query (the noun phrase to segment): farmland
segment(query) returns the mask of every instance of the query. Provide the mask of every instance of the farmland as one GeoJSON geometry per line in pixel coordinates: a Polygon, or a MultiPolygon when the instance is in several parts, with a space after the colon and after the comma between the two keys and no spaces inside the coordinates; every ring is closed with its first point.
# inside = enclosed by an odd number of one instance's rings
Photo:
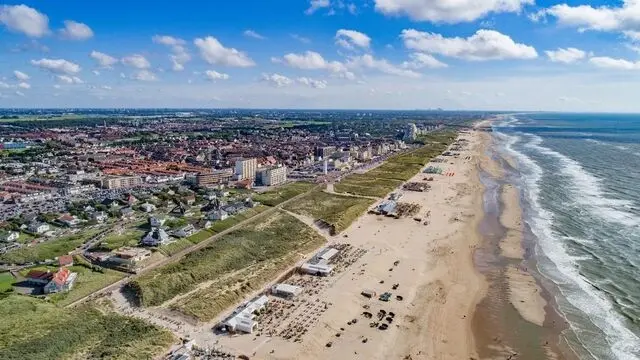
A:
{"type": "MultiPolygon", "coordinates": [[[[291,254],[309,251],[319,246],[324,242],[324,238],[292,216],[279,212],[273,214],[259,222],[253,222],[242,229],[236,230],[223,236],[201,250],[188,254],[178,262],[170,264],[154,270],[138,278],[126,286],[132,291],[139,302],[145,306],[152,306],[159,305],[179,295],[193,290],[198,284],[208,281],[212,281],[252,266],[273,263],[291,254]]],[[[183,302],[185,308],[196,306],[183,302]]],[[[198,301],[205,301],[189,297],[198,301]]]]}
{"type": "Polygon", "coordinates": [[[313,191],[294,203],[285,205],[286,210],[313,218],[315,220],[319,220],[325,223],[330,227],[333,234],[339,233],[345,229],[371,206],[375,200],[363,198],[344,196],[332,194],[320,191],[313,191]]]}
{"type": "Polygon", "coordinates": [[[153,358],[164,352],[175,341],[172,334],[138,319],[125,317],[111,313],[102,313],[93,308],[85,306],[71,310],[58,307],[35,298],[13,295],[0,300],[0,311],[3,315],[3,320],[0,324],[0,358],[7,360],[38,359],[57,359],[80,358],[92,359],[103,358],[128,360],[132,359],[153,358]]]}

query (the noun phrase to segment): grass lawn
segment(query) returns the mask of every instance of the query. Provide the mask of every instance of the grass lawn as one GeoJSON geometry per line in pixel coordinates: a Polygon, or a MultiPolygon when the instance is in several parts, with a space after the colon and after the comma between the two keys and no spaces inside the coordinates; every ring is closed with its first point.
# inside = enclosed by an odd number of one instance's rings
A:
{"type": "Polygon", "coordinates": [[[371,199],[343,196],[327,193],[320,191],[313,191],[294,203],[290,203],[285,206],[285,209],[302,215],[308,216],[316,220],[321,220],[330,225],[333,234],[337,234],[344,230],[370,207],[376,201],[371,199]]]}
{"type": "Polygon", "coordinates": [[[31,262],[43,261],[47,259],[53,259],[58,256],[67,254],[84,243],[88,239],[100,231],[99,229],[92,229],[92,230],[79,233],[73,235],[47,241],[31,246],[22,248],[0,255],[0,262],[11,264],[15,263],[20,264],[31,262]]]}
{"type": "Polygon", "coordinates": [[[13,276],[8,272],[2,272],[4,273],[0,273],[0,293],[10,290],[15,280],[13,276]]]}
{"type": "Polygon", "coordinates": [[[218,233],[228,229],[237,224],[243,221],[253,217],[269,208],[264,205],[260,205],[244,212],[230,217],[224,220],[220,221],[214,221],[210,230],[214,232],[214,233],[218,233]]]}
{"type": "Polygon", "coordinates": [[[212,230],[204,229],[189,237],[186,239],[193,244],[196,244],[201,242],[205,240],[214,235],[214,233],[212,230]]]}
{"type": "Polygon", "coordinates": [[[18,244],[19,243],[25,244],[30,242],[35,239],[35,236],[22,232],[21,231],[19,237],[17,240],[18,244]]]}
{"type": "MultiPolygon", "coordinates": [[[[312,229],[292,216],[279,211],[260,221],[256,221],[221,237],[203,249],[190,253],[179,261],[151,271],[132,281],[128,286],[136,295],[139,302],[145,306],[159,305],[178,295],[192,290],[199,284],[206,281],[216,280],[252,266],[264,266],[296,253],[306,253],[324,244],[324,238],[312,229]]],[[[181,301],[185,308],[194,306],[181,301]]],[[[205,301],[193,297],[188,297],[194,301],[205,301]]]]}
{"type": "Polygon", "coordinates": [[[294,182],[281,186],[280,186],[273,190],[258,194],[253,196],[253,200],[257,201],[263,204],[270,206],[275,206],[285,201],[298,195],[306,192],[312,189],[318,185],[306,182],[294,182]]]}
{"type": "Polygon", "coordinates": [[[145,234],[145,231],[141,230],[137,226],[132,228],[126,229],[123,233],[118,235],[116,234],[105,237],[101,242],[100,247],[107,250],[114,250],[124,246],[136,246],[140,241],[145,234]]]}
{"type": "Polygon", "coordinates": [[[41,300],[25,296],[12,295],[0,300],[0,313],[4,315],[0,325],[0,358],[4,360],[45,359],[114,359],[125,360],[157,358],[176,341],[170,332],[150,324],[142,320],[123,316],[107,311],[103,313],[87,305],[71,309],[61,308],[41,300]]]}
{"type": "Polygon", "coordinates": [[[54,294],[50,296],[52,301],[61,306],[65,306],[93,293],[125,277],[125,274],[111,269],[103,269],[103,272],[94,271],[83,266],[73,266],[69,268],[72,272],[78,273],[77,279],[71,291],[66,293],[54,294]]]}
{"type": "Polygon", "coordinates": [[[187,238],[183,238],[169,244],[158,247],[158,251],[167,256],[171,256],[185,249],[194,245],[194,243],[190,242],[187,238]]]}

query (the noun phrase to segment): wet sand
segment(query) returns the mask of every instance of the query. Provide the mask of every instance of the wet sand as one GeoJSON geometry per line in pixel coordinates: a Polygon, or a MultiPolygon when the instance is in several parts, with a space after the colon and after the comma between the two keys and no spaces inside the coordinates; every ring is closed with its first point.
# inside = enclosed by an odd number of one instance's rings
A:
{"type": "Polygon", "coordinates": [[[480,359],[574,359],[573,355],[565,351],[560,344],[560,334],[565,326],[564,321],[553,308],[553,297],[540,284],[530,249],[533,245],[527,242],[527,230],[523,222],[519,190],[515,184],[510,184],[507,175],[513,163],[496,155],[491,135],[487,134],[483,138],[487,145],[488,151],[480,161],[482,165],[481,178],[485,188],[484,201],[484,216],[479,226],[483,239],[476,253],[475,259],[477,267],[486,277],[489,284],[487,295],[477,306],[473,321],[474,334],[480,359]]]}

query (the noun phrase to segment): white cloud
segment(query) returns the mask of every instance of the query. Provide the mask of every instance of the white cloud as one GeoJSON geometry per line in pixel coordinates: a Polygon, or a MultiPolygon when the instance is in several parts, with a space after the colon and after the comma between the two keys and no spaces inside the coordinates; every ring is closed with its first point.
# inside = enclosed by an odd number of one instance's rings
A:
{"type": "Polygon", "coordinates": [[[243,31],[244,36],[255,39],[262,40],[267,39],[264,36],[250,29],[243,31]]]}
{"type": "Polygon", "coordinates": [[[533,5],[535,0],[421,0],[375,0],[375,9],[380,12],[386,15],[405,15],[414,20],[423,21],[454,23],[474,21],[483,17],[490,13],[520,12],[524,5],[533,5]]]}
{"type": "Polygon", "coordinates": [[[316,12],[317,10],[330,7],[330,1],[328,0],[310,0],[310,4],[308,9],[305,12],[305,14],[310,15],[316,12]]]}
{"type": "Polygon", "coordinates": [[[347,8],[350,14],[355,15],[357,14],[358,10],[356,5],[352,3],[351,3],[347,5],[347,8]]]}
{"type": "Polygon", "coordinates": [[[121,72],[119,76],[121,77],[119,78],[126,79],[126,75],[125,74],[121,72]]]}
{"type": "Polygon", "coordinates": [[[22,71],[15,70],[14,73],[14,75],[16,79],[21,81],[25,81],[30,79],[30,76],[25,73],[21,72],[22,71]]]}
{"type": "Polygon", "coordinates": [[[559,48],[554,51],[549,50],[544,53],[549,57],[550,61],[554,62],[558,62],[568,64],[573,63],[586,58],[587,54],[583,51],[579,49],[575,48],[559,48]]]}
{"type": "Polygon", "coordinates": [[[18,5],[12,6],[8,5],[0,6],[0,23],[5,25],[10,31],[22,33],[30,37],[41,37],[49,33],[48,22],[48,17],[34,9],[24,5],[18,5]]]}
{"type": "Polygon", "coordinates": [[[412,70],[400,68],[390,63],[385,59],[375,59],[372,55],[367,54],[351,58],[347,64],[348,68],[364,68],[376,70],[387,74],[408,77],[417,78],[421,76],[420,74],[412,70]]]}
{"type": "Polygon", "coordinates": [[[479,30],[473,35],[467,38],[455,37],[448,38],[444,37],[440,34],[422,32],[412,29],[407,29],[402,31],[401,35],[407,48],[428,53],[433,53],[445,56],[475,61],[514,59],[532,59],[538,56],[535,48],[527,45],[514,42],[510,37],[494,30],[479,30]]]}
{"type": "Polygon", "coordinates": [[[75,76],[59,75],[58,75],[55,77],[59,80],[58,81],[68,84],[83,84],[84,82],[79,78],[75,76]]]}
{"type": "Polygon", "coordinates": [[[100,76],[100,72],[97,70],[93,70],[92,73],[97,76],[100,76]]]}
{"type": "Polygon", "coordinates": [[[12,87],[12,86],[2,81],[0,81],[0,89],[8,89],[12,87]]]}
{"type": "Polygon", "coordinates": [[[543,10],[538,13],[536,17],[541,17],[548,15],[555,17],[560,24],[576,27],[582,31],[586,30],[609,31],[620,31],[633,33],[640,30],[640,1],[636,0],[623,0],[621,6],[603,6],[595,7],[588,5],[571,6],[567,4],[559,4],[543,10]]]}
{"type": "Polygon", "coordinates": [[[589,59],[589,62],[597,67],[609,69],[620,70],[640,70],[640,61],[633,62],[628,60],[622,59],[617,59],[609,57],[593,57],[589,59]]]}
{"type": "Polygon", "coordinates": [[[300,77],[295,80],[299,83],[313,88],[320,89],[325,89],[327,86],[327,82],[324,80],[318,80],[306,77],[300,77]]]}
{"type": "Polygon", "coordinates": [[[194,44],[199,48],[202,58],[210,64],[237,67],[250,67],[255,65],[254,61],[243,52],[239,51],[234,48],[225,48],[215,37],[209,36],[205,38],[198,38],[194,40],[194,44]]]}
{"type": "Polygon", "coordinates": [[[64,21],[65,27],[60,30],[61,35],[67,39],[76,40],[85,40],[93,37],[94,33],[90,27],[83,23],[77,22],[69,20],[64,21]]]}
{"type": "Polygon", "coordinates": [[[337,44],[347,49],[353,49],[357,47],[364,49],[369,49],[371,40],[371,38],[365,34],[357,31],[344,29],[341,29],[337,31],[335,38],[337,44]]]}
{"type": "Polygon", "coordinates": [[[147,69],[151,67],[151,65],[149,61],[143,56],[138,54],[133,54],[133,55],[126,57],[122,58],[122,63],[129,66],[139,69],[147,69]]]}
{"type": "Polygon", "coordinates": [[[30,83],[22,82],[17,85],[17,87],[18,87],[22,89],[30,89],[31,87],[30,83]]]}
{"type": "Polygon", "coordinates": [[[55,89],[59,89],[62,87],[58,84],[54,84],[53,86],[55,89]]]}
{"type": "Polygon", "coordinates": [[[292,38],[304,44],[308,44],[311,43],[311,40],[308,38],[302,36],[298,34],[290,34],[291,38],[292,38]]]}
{"type": "Polygon", "coordinates": [[[413,53],[409,55],[411,61],[405,61],[402,65],[403,68],[408,69],[437,68],[443,68],[448,67],[448,65],[438,60],[431,55],[423,53],[413,53]]]}
{"type": "Polygon", "coordinates": [[[104,53],[93,50],[90,54],[90,57],[97,61],[98,65],[101,67],[106,68],[110,68],[119,61],[115,58],[104,53]]]}
{"type": "Polygon", "coordinates": [[[23,92],[19,91],[15,91],[15,94],[19,96],[24,97],[25,95],[23,92]]]}
{"type": "Polygon", "coordinates": [[[283,75],[277,74],[278,73],[269,74],[263,73],[261,79],[263,81],[267,82],[272,85],[278,87],[284,87],[293,84],[293,80],[283,75]]]}
{"type": "Polygon", "coordinates": [[[157,79],[156,75],[152,72],[148,70],[140,70],[132,75],[130,79],[141,81],[156,81],[157,79]]]}
{"type": "Polygon", "coordinates": [[[189,54],[184,46],[187,42],[182,39],[169,36],[163,36],[155,35],[152,39],[153,43],[161,44],[170,47],[172,52],[173,53],[168,56],[172,64],[172,69],[175,71],[184,71],[184,64],[191,60],[191,55],[189,54]]]}
{"type": "Polygon", "coordinates": [[[54,73],[75,74],[79,73],[81,71],[81,67],[77,64],[63,59],[50,59],[44,58],[39,60],[31,60],[31,64],[54,73]]]}
{"type": "Polygon", "coordinates": [[[208,79],[212,81],[219,80],[226,80],[230,78],[230,76],[228,74],[224,73],[220,73],[216,71],[212,70],[207,70],[205,73],[205,75],[208,79]]]}
{"type": "Polygon", "coordinates": [[[100,87],[103,89],[106,90],[112,90],[112,87],[110,86],[104,85],[100,87]]]}

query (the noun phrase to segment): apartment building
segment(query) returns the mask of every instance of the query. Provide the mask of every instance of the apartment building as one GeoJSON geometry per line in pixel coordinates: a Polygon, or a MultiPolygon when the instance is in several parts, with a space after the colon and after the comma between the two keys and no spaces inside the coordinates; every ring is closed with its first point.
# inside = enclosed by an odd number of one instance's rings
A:
{"type": "Polygon", "coordinates": [[[250,159],[240,159],[236,161],[235,166],[235,174],[238,180],[255,179],[256,175],[257,167],[257,158],[252,158],[250,159]]]}
{"type": "Polygon", "coordinates": [[[126,188],[138,186],[143,183],[142,178],[138,176],[127,176],[123,177],[117,176],[110,176],[103,178],[101,182],[101,186],[106,189],[113,189],[126,188]]]}

